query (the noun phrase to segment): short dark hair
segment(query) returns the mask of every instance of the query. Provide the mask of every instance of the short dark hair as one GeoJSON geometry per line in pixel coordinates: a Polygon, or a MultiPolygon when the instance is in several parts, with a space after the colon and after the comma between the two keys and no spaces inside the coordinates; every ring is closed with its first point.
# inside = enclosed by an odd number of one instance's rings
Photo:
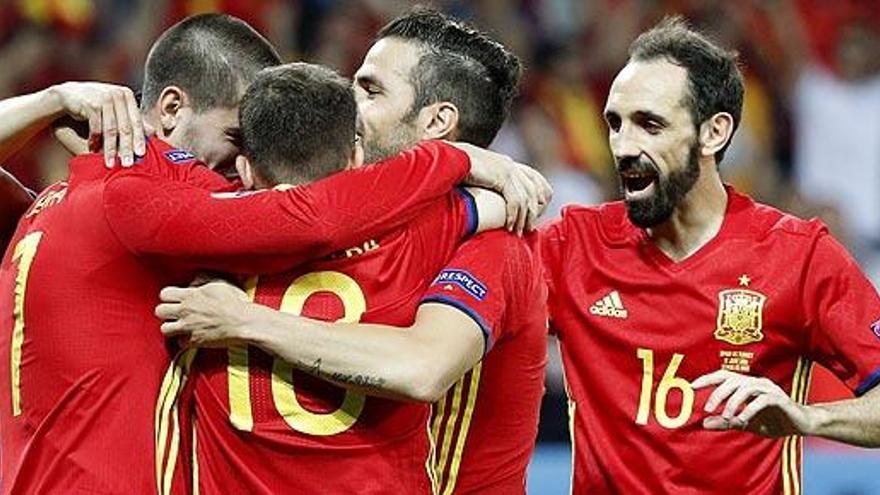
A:
{"type": "Polygon", "coordinates": [[[190,97],[193,107],[197,111],[220,107],[233,107],[237,105],[243,92],[260,69],[280,64],[281,60],[276,50],[267,40],[244,21],[228,15],[215,13],[192,16],[179,22],[164,32],[153,45],[147,57],[142,92],[142,109],[147,109],[155,105],[163,89],[172,85],[180,87],[190,97]]]}
{"type": "Polygon", "coordinates": [[[418,8],[395,19],[380,30],[378,39],[395,37],[418,43],[423,50],[418,63],[410,75],[415,91],[415,100],[408,117],[412,117],[425,106],[442,101],[452,102],[459,108],[458,139],[485,147],[491,143],[509,113],[512,101],[516,95],[522,67],[518,58],[501,44],[486,34],[436,11],[424,8],[418,8]]]}
{"type": "Polygon", "coordinates": [[[355,146],[357,107],[351,82],[327,67],[304,63],[292,63],[261,70],[245,94],[239,110],[243,153],[251,162],[257,174],[263,179],[274,184],[308,182],[319,179],[345,168],[355,146]]]}
{"type": "MultiPolygon", "coordinates": [[[[692,29],[681,16],[667,16],[657,25],[641,35],[631,44],[629,52],[632,61],[649,61],[657,59],[665,59],[686,69],[687,73],[688,89],[685,102],[697,127],[711,116],[721,112],[729,113],[733,118],[733,133],[738,128],[742,111],[744,88],[743,77],[738,66],[737,53],[720,46],[704,35],[692,29]]],[[[732,139],[732,135],[730,140],[715,155],[716,163],[720,163],[732,139]]]]}

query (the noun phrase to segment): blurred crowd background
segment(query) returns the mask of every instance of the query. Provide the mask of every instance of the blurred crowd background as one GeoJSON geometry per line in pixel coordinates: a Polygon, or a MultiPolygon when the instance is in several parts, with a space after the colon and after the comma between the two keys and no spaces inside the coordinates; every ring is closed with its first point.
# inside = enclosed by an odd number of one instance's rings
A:
{"type": "MultiPolygon", "coordinates": [[[[639,32],[669,13],[683,13],[692,23],[740,53],[747,84],[743,122],[721,167],[726,180],[760,200],[806,217],[820,216],[851,250],[876,285],[880,280],[880,0],[447,0],[427,3],[475,24],[495,35],[520,56],[527,70],[513,115],[493,146],[540,169],[554,184],[556,195],[549,219],[566,203],[596,203],[617,197],[618,189],[601,114],[608,85],[627,58],[627,45],[639,32]]],[[[152,41],[165,28],[187,15],[210,11],[223,11],[245,19],[272,40],[286,59],[326,63],[349,77],[359,64],[376,31],[390,18],[412,6],[411,2],[383,0],[0,0],[0,98],[36,90],[64,80],[97,80],[123,83],[139,89],[143,59],[152,41]]],[[[36,190],[66,175],[64,152],[46,135],[5,166],[36,190]]],[[[548,393],[541,435],[543,441],[564,441],[567,436],[558,359],[554,356],[548,377],[548,393]]],[[[814,386],[815,399],[837,397],[846,392],[821,372],[814,386]]],[[[834,493],[870,493],[857,485],[836,487],[834,493]]],[[[880,467],[880,457],[871,458],[880,467]]]]}

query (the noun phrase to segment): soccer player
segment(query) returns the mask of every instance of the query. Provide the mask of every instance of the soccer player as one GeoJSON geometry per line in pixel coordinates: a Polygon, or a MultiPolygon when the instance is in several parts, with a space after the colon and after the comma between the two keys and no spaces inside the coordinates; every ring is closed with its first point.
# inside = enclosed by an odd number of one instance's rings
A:
{"type": "MultiPolygon", "coordinates": [[[[483,379],[480,365],[466,376],[443,418],[445,436],[440,438],[443,456],[461,458],[470,423],[477,427],[496,421],[495,432],[513,437],[514,448],[481,468],[487,480],[470,480],[498,493],[523,492],[525,467],[534,439],[543,374],[544,302],[539,269],[523,241],[507,233],[493,232],[467,242],[450,263],[453,268],[444,269],[428,296],[421,295],[433,277],[446,263],[462,236],[472,233],[476,226],[458,197],[445,208],[415,220],[404,229],[283,275],[254,278],[246,284],[249,299],[286,312],[351,323],[340,328],[297,327],[281,313],[258,305],[271,320],[252,324],[247,328],[274,329],[265,340],[253,339],[271,355],[243,345],[223,350],[200,350],[191,374],[196,402],[196,455],[199,488],[204,492],[278,493],[285,487],[328,493],[430,493],[432,488],[426,466],[430,450],[425,429],[429,407],[362,395],[376,392],[433,401],[496,344],[499,350],[485,363],[483,379]],[[354,324],[359,321],[409,325],[421,300],[416,323],[409,329],[354,324]],[[516,382],[517,394],[509,394],[500,381],[500,374],[516,382]],[[311,378],[306,372],[349,388],[345,390],[311,378]],[[497,257],[489,263],[478,254],[489,248],[497,257]],[[337,471],[331,481],[324,475],[331,467],[337,471]],[[309,342],[309,333],[320,337],[309,342]]],[[[312,157],[293,154],[326,146],[326,139],[308,140],[316,126],[291,125],[298,133],[275,136],[250,132],[251,122],[307,119],[307,109],[322,107],[308,101],[296,80],[289,81],[291,95],[285,95],[283,83],[290,75],[270,70],[250,88],[242,105],[245,153],[254,165],[253,176],[271,184],[280,176],[278,161],[286,159],[286,168],[322,162],[312,157]],[[280,106],[276,100],[306,100],[294,105],[280,106]]],[[[243,318],[252,312],[233,292],[230,300],[221,304],[235,318],[243,318]]],[[[190,308],[172,304],[158,307],[160,317],[178,318],[191,313],[190,308]]],[[[488,454],[496,445],[478,443],[469,450],[488,454]]],[[[165,299],[171,300],[188,289],[166,289],[165,299]]],[[[165,326],[170,335],[185,319],[165,326]]],[[[210,341],[227,342],[231,335],[210,341]]]]}
{"type": "MultiPolygon", "coordinates": [[[[149,141],[139,166],[107,172],[100,154],[73,158],[70,182],[56,184],[42,193],[23,217],[0,269],[0,353],[9,356],[11,366],[0,367],[0,382],[9,388],[0,401],[3,493],[151,493],[166,486],[174,466],[163,461],[175,457],[164,451],[154,455],[154,425],[165,424],[158,393],[170,353],[153,317],[154,295],[162,286],[191,280],[196,270],[231,267],[244,273],[284,268],[352,244],[377,231],[391,229],[447,195],[452,186],[481,167],[469,160],[470,153],[443,143],[429,143],[380,165],[348,171],[307,187],[248,195],[214,195],[209,191],[229,191],[229,183],[194,159],[196,155],[217,166],[231,161],[237,149],[227,135],[238,128],[237,101],[259,69],[280,62],[273,48],[244,22],[221,14],[190,17],[169,29],[153,46],[147,61],[143,102],[146,121],[157,129],[160,137],[149,141]]],[[[503,178],[497,167],[480,180],[491,182],[503,178]]],[[[181,386],[178,375],[169,375],[170,388],[181,386]]],[[[175,448],[176,438],[168,438],[169,449],[175,448]]]]}
{"type": "MultiPolygon", "coordinates": [[[[248,298],[231,286],[209,285],[199,289],[167,289],[157,313],[170,321],[162,327],[168,335],[190,334],[196,343],[213,344],[230,340],[254,345],[277,357],[274,366],[295,367],[296,397],[314,403],[316,399],[298,384],[314,384],[303,372],[344,385],[346,398],[364,393],[423,401],[437,401],[430,427],[436,455],[431,461],[437,493],[524,493],[525,471],[536,436],[546,350],[545,295],[537,262],[523,241],[503,232],[489,232],[464,242],[450,261],[423,253],[424,261],[449,261],[427,272],[435,278],[429,287],[399,278],[410,291],[398,315],[382,313],[387,294],[373,294],[374,281],[394,280],[393,273],[377,267],[372,259],[353,258],[350,266],[334,260],[328,266],[353,276],[364,289],[367,311],[359,321],[348,312],[339,324],[328,325],[284,312],[334,320],[338,315],[305,311],[281,301],[279,294],[293,278],[288,277],[264,299],[258,287],[255,300],[283,312],[246,303],[254,298],[253,285],[248,298]]],[[[427,138],[449,137],[487,145],[500,127],[516,89],[520,68],[515,56],[490,38],[436,12],[416,11],[386,25],[355,75],[366,155],[376,159],[427,138]]],[[[254,410],[254,423],[245,422],[258,445],[250,450],[234,405],[238,398],[224,398],[242,368],[212,372],[211,387],[197,388],[200,445],[212,441],[199,470],[204,490],[236,482],[216,465],[234,465],[254,474],[248,485],[235,485],[238,491],[259,491],[259,486],[294,486],[329,493],[359,491],[386,493],[417,492],[402,472],[423,471],[424,457],[409,455],[409,471],[403,470],[400,449],[388,446],[368,455],[354,454],[354,444],[368,450],[374,437],[397,438],[387,431],[410,430],[410,451],[424,454],[422,418],[412,412],[408,423],[374,422],[371,415],[329,434],[293,427],[287,460],[280,456],[266,468],[248,460],[270,455],[270,433],[278,431],[279,412],[254,410]],[[294,465],[294,453],[304,454],[309,446],[329,452],[349,445],[345,468],[329,482],[321,477],[324,469],[286,470],[278,466],[294,465]],[[397,464],[393,474],[378,466],[384,462],[397,464]],[[376,471],[374,483],[366,480],[365,473],[376,471]]],[[[260,358],[252,393],[265,396],[268,359],[260,358]]],[[[299,302],[317,286],[308,291],[289,289],[299,302]]],[[[307,409],[310,415],[327,409],[319,403],[307,409]]],[[[390,404],[370,396],[364,410],[372,404],[390,404]]],[[[327,270],[321,263],[311,270],[327,270]]],[[[227,356],[213,366],[225,365],[227,356]]]]}
{"type": "Polygon", "coordinates": [[[795,494],[803,492],[800,473],[802,435],[817,435],[859,445],[880,445],[880,330],[880,298],[855,263],[819,220],[803,221],[752,200],[721,182],[718,167],[740,120],[744,87],[735,56],[686,26],[681,19],[670,18],[638,37],[630,47],[630,59],[611,85],[604,112],[624,200],[595,207],[571,207],[542,233],[540,244],[549,286],[551,326],[560,341],[573,418],[574,493],[704,493],[795,494]],[[813,361],[823,364],[845,382],[860,398],[831,404],[804,405],[813,361]],[[758,435],[712,430],[746,429],[758,435]],[[701,389],[717,385],[711,395],[701,389]]]}

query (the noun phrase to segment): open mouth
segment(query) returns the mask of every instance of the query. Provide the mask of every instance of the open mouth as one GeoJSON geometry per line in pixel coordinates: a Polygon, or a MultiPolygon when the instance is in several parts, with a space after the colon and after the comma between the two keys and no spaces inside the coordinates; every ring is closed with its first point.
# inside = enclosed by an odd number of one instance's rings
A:
{"type": "Polygon", "coordinates": [[[658,174],[652,170],[642,171],[637,171],[629,170],[620,174],[625,194],[628,199],[638,199],[649,196],[654,192],[658,178],[658,174]]]}

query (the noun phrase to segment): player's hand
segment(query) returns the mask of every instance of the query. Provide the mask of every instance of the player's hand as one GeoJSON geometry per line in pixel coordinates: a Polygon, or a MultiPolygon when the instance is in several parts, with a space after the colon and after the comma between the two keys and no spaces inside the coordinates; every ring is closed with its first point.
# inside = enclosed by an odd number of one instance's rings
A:
{"type": "Polygon", "coordinates": [[[532,228],[549,203],[552,197],[552,188],[545,178],[533,168],[515,161],[507,156],[465,143],[450,143],[466,152],[470,159],[471,165],[470,174],[465,180],[466,184],[496,191],[504,197],[507,207],[506,227],[510,231],[520,234],[525,230],[532,228]]]}
{"type": "Polygon", "coordinates": [[[161,326],[162,333],[167,337],[182,337],[188,340],[190,346],[207,347],[224,346],[241,342],[239,330],[246,324],[250,303],[246,294],[240,288],[221,280],[216,280],[197,287],[166,287],[160,293],[161,303],[155,308],[155,314],[164,321],[161,326]]]}
{"type": "Polygon", "coordinates": [[[118,156],[122,165],[127,167],[132,165],[136,156],[144,156],[146,148],[145,130],[140,111],[133,92],[127,87],[110,84],[93,82],[68,82],[54,86],[48,90],[64,113],[75,120],[88,123],[88,140],[75,140],[76,133],[68,126],[63,125],[56,130],[56,135],[65,147],[72,152],[82,152],[84,148],[90,152],[97,152],[103,148],[105,162],[109,169],[114,165],[118,156]]]}
{"type": "Polygon", "coordinates": [[[809,434],[811,420],[809,407],[797,403],[777,385],[768,379],[744,375],[725,370],[720,370],[700,377],[691,384],[694,389],[698,389],[715,386],[704,408],[709,415],[703,421],[704,428],[711,430],[742,430],[773,438],[798,434],[802,435],[809,434]],[[713,414],[722,404],[724,407],[719,414],[713,414]]]}

